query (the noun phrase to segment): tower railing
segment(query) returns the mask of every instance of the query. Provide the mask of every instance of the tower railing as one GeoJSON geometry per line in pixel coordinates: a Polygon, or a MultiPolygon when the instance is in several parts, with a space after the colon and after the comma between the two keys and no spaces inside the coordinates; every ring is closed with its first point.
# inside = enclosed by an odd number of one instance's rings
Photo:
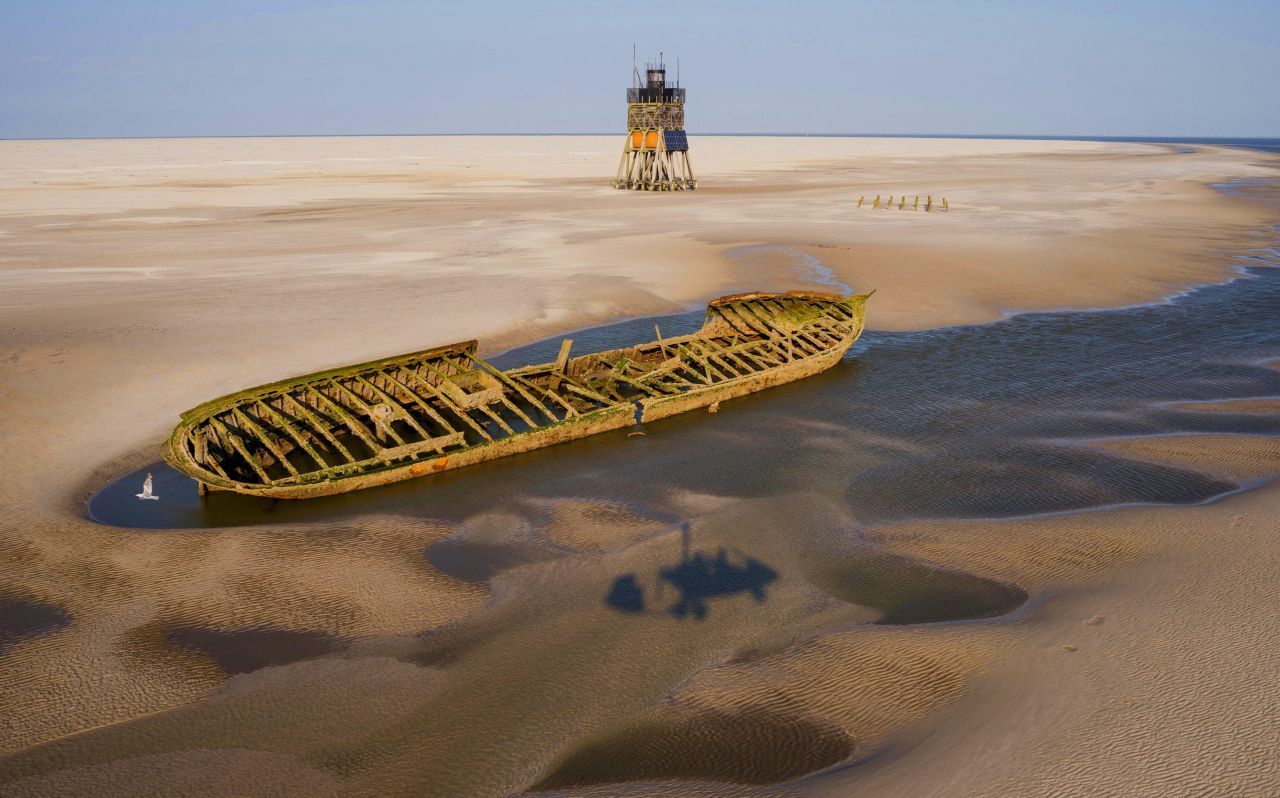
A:
{"type": "Polygon", "coordinates": [[[629,103],[685,102],[686,90],[682,88],[651,89],[647,88],[627,88],[627,99],[629,103]]]}

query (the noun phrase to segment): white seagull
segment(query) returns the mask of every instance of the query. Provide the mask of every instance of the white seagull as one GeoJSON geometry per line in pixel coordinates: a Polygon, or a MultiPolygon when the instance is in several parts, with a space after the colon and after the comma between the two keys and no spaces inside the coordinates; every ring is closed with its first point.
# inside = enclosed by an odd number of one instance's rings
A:
{"type": "Polygon", "coordinates": [[[152,474],[148,473],[144,482],[141,493],[136,494],[137,498],[144,500],[157,500],[160,498],[152,493],[153,485],[152,474]]]}

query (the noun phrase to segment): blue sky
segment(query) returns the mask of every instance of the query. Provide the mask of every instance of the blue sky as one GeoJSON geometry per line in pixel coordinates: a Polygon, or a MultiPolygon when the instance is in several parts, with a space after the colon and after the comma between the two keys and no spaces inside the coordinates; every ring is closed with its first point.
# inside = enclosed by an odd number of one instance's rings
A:
{"type": "Polygon", "coordinates": [[[623,126],[633,41],[642,57],[664,50],[670,66],[680,57],[691,132],[932,133],[1084,135],[1279,136],[1280,123],[1280,2],[1035,2],[880,0],[874,2],[734,1],[527,2],[269,2],[0,1],[0,137],[519,132],[613,132],[623,126]]]}

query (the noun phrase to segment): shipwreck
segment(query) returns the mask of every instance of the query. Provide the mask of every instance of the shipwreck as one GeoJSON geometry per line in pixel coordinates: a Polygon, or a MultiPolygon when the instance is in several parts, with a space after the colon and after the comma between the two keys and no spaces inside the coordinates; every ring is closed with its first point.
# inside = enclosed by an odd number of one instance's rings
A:
{"type": "Polygon", "coordinates": [[[697,409],[821,372],[837,363],[863,331],[866,295],[849,296],[803,291],[781,293],[756,292],[722,297],[709,303],[703,327],[695,333],[664,339],[655,326],[656,340],[634,346],[571,357],[571,340],[564,340],[556,361],[501,371],[479,357],[474,340],[301,376],[234,393],[186,411],[167,442],[167,462],[199,482],[201,493],[216,490],[283,499],[319,497],[380,485],[482,462],[697,409]]]}

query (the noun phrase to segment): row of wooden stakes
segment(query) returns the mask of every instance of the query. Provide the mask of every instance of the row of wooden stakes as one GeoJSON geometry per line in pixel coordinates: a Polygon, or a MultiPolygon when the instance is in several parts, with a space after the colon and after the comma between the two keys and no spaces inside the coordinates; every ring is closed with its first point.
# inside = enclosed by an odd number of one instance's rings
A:
{"type": "MultiPolygon", "coordinates": [[[[882,203],[881,195],[876,195],[872,205],[872,209],[889,208],[894,207],[894,195],[889,197],[887,203],[882,203]]],[[[937,207],[931,195],[927,195],[924,211],[931,212],[937,207]]],[[[905,210],[908,206],[906,196],[902,194],[897,205],[899,210],[905,210]]],[[[920,199],[917,194],[910,204],[910,209],[919,211],[920,199]]],[[[947,200],[944,196],[941,200],[941,211],[949,211],[949,205],[947,200]]],[[[859,196],[857,207],[862,208],[866,200],[865,196],[859,196]]]]}

